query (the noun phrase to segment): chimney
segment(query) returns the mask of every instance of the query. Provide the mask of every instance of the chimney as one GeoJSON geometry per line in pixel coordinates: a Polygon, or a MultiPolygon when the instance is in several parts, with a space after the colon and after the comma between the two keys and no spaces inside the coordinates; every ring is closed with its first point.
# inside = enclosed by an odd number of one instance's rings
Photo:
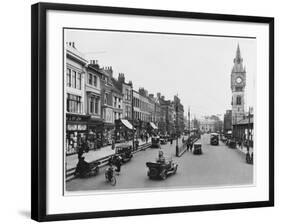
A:
{"type": "Polygon", "coordinates": [[[148,91],[146,90],[144,90],[145,96],[148,96],[148,91]]]}
{"type": "Polygon", "coordinates": [[[108,75],[109,73],[109,75],[112,79],[113,73],[113,71],[111,66],[106,66],[104,70],[108,75]]]}
{"type": "Polygon", "coordinates": [[[96,69],[100,69],[100,67],[98,63],[98,60],[90,60],[90,66],[96,68],[96,69]]]}
{"type": "Polygon", "coordinates": [[[123,83],[125,83],[125,78],[124,73],[119,73],[118,78],[118,82],[123,83]]]}
{"type": "Polygon", "coordinates": [[[143,96],[145,96],[145,90],[142,86],[140,89],[139,87],[139,94],[143,96]]]}

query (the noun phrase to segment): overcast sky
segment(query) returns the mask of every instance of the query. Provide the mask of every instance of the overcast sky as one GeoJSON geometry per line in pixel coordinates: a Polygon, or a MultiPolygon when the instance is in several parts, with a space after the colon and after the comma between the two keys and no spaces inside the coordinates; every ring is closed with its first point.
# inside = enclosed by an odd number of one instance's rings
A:
{"type": "Polygon", "coordinates": [[[65,34],[65,42],[69,41],[74,42],[77,49],[83,53],[88,60],[97,60],[101,66],[112,66],[114,72],[113,75],[117,78],[119,73],[124,73],[127,81],[132,80],[135,91],[140,87],[144,87],[150,93],[155,94],[160,91],[167,99],[173,99],[174,95],[178,94],[187,112],[189,105],[191,110],[192,118],[195,116],[198,118],[205,115],[222,114],[228,109],[231,109],[231,100],[230,77],[234,58],[236,53],[237,45],[239,42],[242,57],[246,66],[246,101],[245,110],[250,106],[254,106],[255,98],[256,54],[256,40],[252,39],[223,37],[207,37],[201,36],[136,33],[103,31],[67,30],[65,34]]]}

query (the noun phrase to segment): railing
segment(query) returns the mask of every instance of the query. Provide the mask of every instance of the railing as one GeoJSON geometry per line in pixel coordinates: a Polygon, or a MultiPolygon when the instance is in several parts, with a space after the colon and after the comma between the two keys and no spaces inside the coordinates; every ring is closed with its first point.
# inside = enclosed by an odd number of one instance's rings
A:
{"type": "MultiPolygon", "coordinates": [[[[115,154],[111,154],[111,155],[106,156],[96,160],[90,162],[90,164],[98,163],[99,168],[103,167],[107,165],[108,165],[109,159],[115,154]]],[[[67,182],[74,179],[75,177],[75,173],[76,167],[74,167],[67,170],[66,171],[66,182],[67,182]]],[[[146,149],[151,147],[151,143],[147,143],[140,145],[137,150],[133,151],[132,154],[134,154],[138,152],[146,149]]]]}

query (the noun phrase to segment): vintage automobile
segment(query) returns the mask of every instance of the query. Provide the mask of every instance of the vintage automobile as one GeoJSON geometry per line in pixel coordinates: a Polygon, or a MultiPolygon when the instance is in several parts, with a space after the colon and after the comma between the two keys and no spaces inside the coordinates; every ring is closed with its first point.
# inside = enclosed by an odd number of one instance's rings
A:
{"type": "Polygon", "coordinates": [[[175,174],[177,170],[178,164],[175,163],[171,160],[168,161],[163,163],[161,162],[147,162],[146,165],[147,166],[149,170],[148,170],[147,174],[150,179],[156,179],[160,178],[160,179],[164,180],[171,174],[175,174]]]}
{"type": "Polygon", "coordinates": [[[151,148],[160,148],[160,137],[158,136],[153,136],[151,139],[151,144],[152,142],[151,148]]]}
{"type": "Polygon", "coordinates": [[[211,133],[210,136],[210,144],[213,145],[219,145],[219,134],[215,133],[211,133]]]}
{"type": "Polygon", "coordinates": [[[231,148],[235,149],[237,144],[235,140],[233,139],[229,139],[228,142],[228,147],[231,148]]]}
{"type": "Polygon", "coordinates": [[[166,144],[167,143],[167,139],[165,135],[160,135],[160,144],[166,144]]]}
{"type": "Polygon", "coordinates": [[[123,163],[127,162],[133,157],[132,150],[132,146],[127,144],[122,144],[124,145],[120,145],[115,148],[115,154],[119,156],[121,156],[122,160],[123,163]]]}
{"type": "Polygon", "coordinates": [[[196,155],[201,155],[202,153],[202,144],[198,142],[199,143],[195,142],[193,145],[193,154],[196,155]]]}

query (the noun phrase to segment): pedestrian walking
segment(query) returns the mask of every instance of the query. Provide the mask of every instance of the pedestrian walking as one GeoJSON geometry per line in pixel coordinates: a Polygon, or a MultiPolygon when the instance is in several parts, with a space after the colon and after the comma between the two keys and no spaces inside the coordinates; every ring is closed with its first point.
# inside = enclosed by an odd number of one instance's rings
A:
{"type": "Polygon", "coordinates": [[[146,144],[148,141],[148,132],[145,136],[146,144]]]}
{"type": "Polygon", "coordinates": [[[188,141],[186,145],[187,149],[186,147],[187,151],[189,151],[189,145],[188,141]]]}
{"type": "Polygon", "coordinates": [[[170,144],[173,144],[173,138],[171,136],[170,140],[170,144]]]}
{"type": "Polygon", "coordinates": [[[84,152],[82,145],[82,144],[78,146],[78,153],[77,151],[78,156],[78,160],[80,160],[81,159],[84,152]]]}
{"type": "Polygon", "coordinates": [[[139,141],[137,139],[135,142],[135,147],[137,151],[139,146],[139,141]]]}
{"type": "Polygon", "coordinates": [[[111,147],[113,151],[115,148],[115,142],[113,138],[112,140],[112,144],[111,147]]]}
{"type": "Polygon", "coordinates": [[[116,170],[115,170],[119,175],[121,171],[122,160],[121,156],[116,156],[115,161],[116,170]]]}

